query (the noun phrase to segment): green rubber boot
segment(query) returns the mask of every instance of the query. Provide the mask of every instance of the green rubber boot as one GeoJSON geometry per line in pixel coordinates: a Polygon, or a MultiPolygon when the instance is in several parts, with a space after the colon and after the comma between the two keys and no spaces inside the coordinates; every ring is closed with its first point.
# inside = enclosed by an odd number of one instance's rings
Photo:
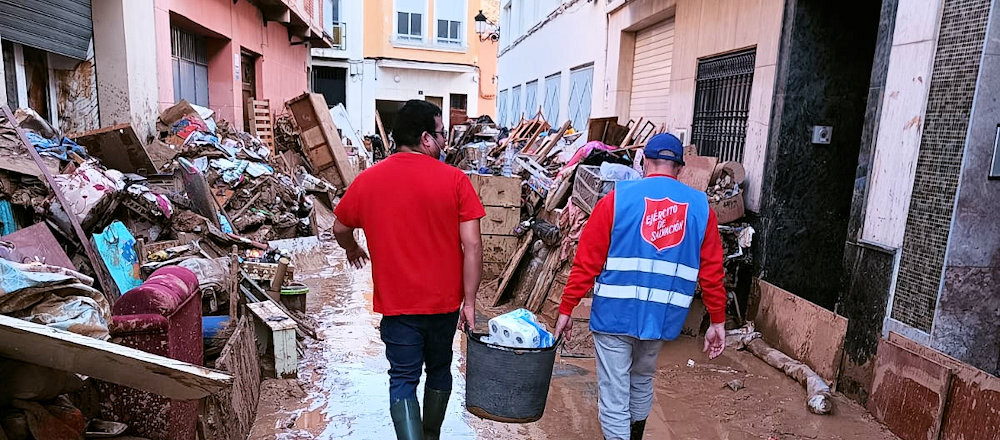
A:
{"type": "Polygon", "coordinates": [[[441,427],[444,419],[447,406],[451,392],[447,391],[436,390],[429,388],[425,388],[423,404],[424,405],[423,420],[423,434],[425,440],[439,440],[441,427]]]}
{"type": "Polygon", "coordinates": [[[415,399],[404,399],[393,403],[390,407],[390,412],[393,422],[398,440],[421,440],[424,438],[421,420],[419,402],[415,399]]]}

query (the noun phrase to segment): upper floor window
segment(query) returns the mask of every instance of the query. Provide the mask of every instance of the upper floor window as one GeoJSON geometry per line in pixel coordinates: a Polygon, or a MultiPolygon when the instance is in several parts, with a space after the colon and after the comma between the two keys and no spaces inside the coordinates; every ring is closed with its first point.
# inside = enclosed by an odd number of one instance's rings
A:
{"type": "Polygon", "coordinates": [[[423,26],[425,14],[426,4],[425,0],[396,0],[396,39],[403,41],[411,41],[418,42],[423,40],[423,26]]]}
{"type": "Polygon", "coordinates": [[[441,45],[456,46],[460,46],[464,44],[464,25],[467,12],[467,0],[435,0],[435,7],[436,31],[436,42],[441,45]]]}

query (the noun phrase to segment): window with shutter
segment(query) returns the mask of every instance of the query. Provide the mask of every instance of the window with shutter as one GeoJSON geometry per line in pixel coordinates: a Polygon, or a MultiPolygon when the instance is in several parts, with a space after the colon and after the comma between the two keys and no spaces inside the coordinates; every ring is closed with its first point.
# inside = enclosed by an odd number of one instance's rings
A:
{"type": "Polygon", "coordinates": [[[570,77],[569,116],[573,127],[577,130],[582,130],[586,128],[591,112],[591,106],[593,75],[593,64],[571,70],[570,77]]]}
{"type": "Polygon", "coordinates": [[[552,126],[559,125],[558,119],[560,111],[559,104],[561,73],[556,73],[545,78],[545,84],[544,117],[552,126]]]}

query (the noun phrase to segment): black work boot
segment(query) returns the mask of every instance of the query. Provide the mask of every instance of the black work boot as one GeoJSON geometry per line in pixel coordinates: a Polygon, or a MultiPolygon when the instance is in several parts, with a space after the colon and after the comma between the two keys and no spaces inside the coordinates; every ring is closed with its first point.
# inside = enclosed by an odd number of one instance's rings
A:
{"type": "Polygon", "coordinates": [[[393,422],[398,440],[422,440],[423,436],[419,402],[415,399],[404,399],[395,402],[390,407],[390,412],[393,422]]]}
{"type": "Polygon", "coordinates": [[[444,419],[447,405],[451,392],[447,391],[436,390],[429,388],[425,388],[423,404],[423,432],[425,440],[439,440],[441,427],[444,419]]]}
{"type": "Polygon", "coordinates": [[[640,420],[631,422],[630,428],[630,440],[641,440],[643,436],[646,420],[640,420]]]}

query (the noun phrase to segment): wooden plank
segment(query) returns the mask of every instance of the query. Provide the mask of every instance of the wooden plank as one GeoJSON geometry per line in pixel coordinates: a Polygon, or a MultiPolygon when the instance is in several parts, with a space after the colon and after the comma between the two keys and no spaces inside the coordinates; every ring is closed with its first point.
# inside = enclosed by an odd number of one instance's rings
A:
{"type": "Polygon", "coordinates": [[[639,119],[633,123],[630,123],[631,127],[625,137],[621,142],[619,148],[623,148],[630,144],[632,139],[641,125],[644,119],[640,116],[639,119]]]}
{"type": "Polygon", "coordinates": [[[103,166],[126,173],[136,173],[143,170],[148,173],[155,173],[158,169],[153,162],[130,124],[125,123],[67,136],[82,146],[86,147],[88,154],[101,160],[103,166]]]}
{"type": "Polygon", "coordinates": [[[274,362],[276,376],[284,378],[293,378],[297,376],[298,356],[295,339],[295,333],[297,326],[293,319],[281,310],[271,300],[247,304],[248,308],[256,317],[259,323],[267,327],[271,331],[266,336],[273,347],[274,362]]]}
{"type": "Polygon", "coordinates": [[[560,253],[557,249],[551,249],[540,271],[533,288],[525,304],[525,308],[533,313],[537,313],[545,299],[561,262],[559,257],[560,253]]]}
{"type": "Polygon", "coordinates": [[[986,439],[996,440],[1000,438],[1000,378],[951,357],[929,347],[920,344],[894,332],[890,332],[888,340],[893,343],[922,357],[949,368],[952,373],[941,429],[940,438],[946,440],[986,439]]]}
{"type": "Polygon", "coordinates": [[[481,222],[481,234],[486,235],[512,235],[514,229],[520,221],[520,207],[515,207],[485,206],[486,215],[481,222]]]}
{"type": "Polygon", "coordinates": [[[6,316],[0,314],[0,356],[64,371],[87,375],[105,381],[180,400],[198,399],[220,391],[232,384],[232,377],[214,370],[73,333],[6,316]]]}
{"type": "Polygon", "coordinates": [[[234,376],[233,386],[206,398],[205,405],[207,438],[219,440],[227,439],[246,439],[254,423],[260,392],[261,377],[255,337],[251,318],[243,315],[229,340],[225,345],[216,363],[217,368],[234,376]]]}
{"type": "Polygon", "coordinates": [[[341,183],[337,189],[343,191],[352,183],[357,174],[356,170],[349,160],[346,149],[342,142],[322,95],[311,93],[306,93],[290,100],[286,104],[293,115],[293,120],[301,133],[300,137],[304,144],[304,149],[314,169],[323,177],[331,179],[328,175],[335,175],[341,183]],[[331,169],[336,171],[331,173],[331,169]]]}
{"type": "Polygon", "coordinates": [[[560,128],[558,132],[555,134],[538,150],[537,155],[540,161],[544,160],[545,158],[554,147],[565,135],[571,125],[571,121],[567,120],[560,128]]]}
{"type": "Polygon", "coordinates": [[[494,297],[494,303],[490,306],[498,306],[499,302],[518,267],[530,248],[534,238],[534,232],[529,230],[527,234],[521,238],[520,246],[518,247],[510,261],[510,263],[500,278],[495,296],[494,297]]]}
{"type": "Polygon", "coordinates": [[[375,117],[376,123],[379,134],[387,152],[390,150],[390,143],[385,131],[384,126],[378,111],[375,111],[375,117]]]}
{"type": "Polygon", "coordinates": [[[492,176],[472,174],[469,175],[472,185],[484,206],[521,207],[521,189],[522,179],[515,177],[492,176]]]}
{"type": "Polygon", "coordinates": [[[874,368],[874,377],[870,394],[866,406],[875,418],[888,426],[891,431],[904,440],[938,440],[951,378],[951,371],[941,364],[920,356],[894,343],[883,339],[879,343],[874,368]]]}
{"type": "Polygon", "coordinates": [[[843,352],[843,346],[848,322],[845,318],[805,300],[761,279],[760,283],[761,300],[756,323],[758,329],[768,344],[791,357],[806,364],[827,381],[836,381],[843,352]]]}

